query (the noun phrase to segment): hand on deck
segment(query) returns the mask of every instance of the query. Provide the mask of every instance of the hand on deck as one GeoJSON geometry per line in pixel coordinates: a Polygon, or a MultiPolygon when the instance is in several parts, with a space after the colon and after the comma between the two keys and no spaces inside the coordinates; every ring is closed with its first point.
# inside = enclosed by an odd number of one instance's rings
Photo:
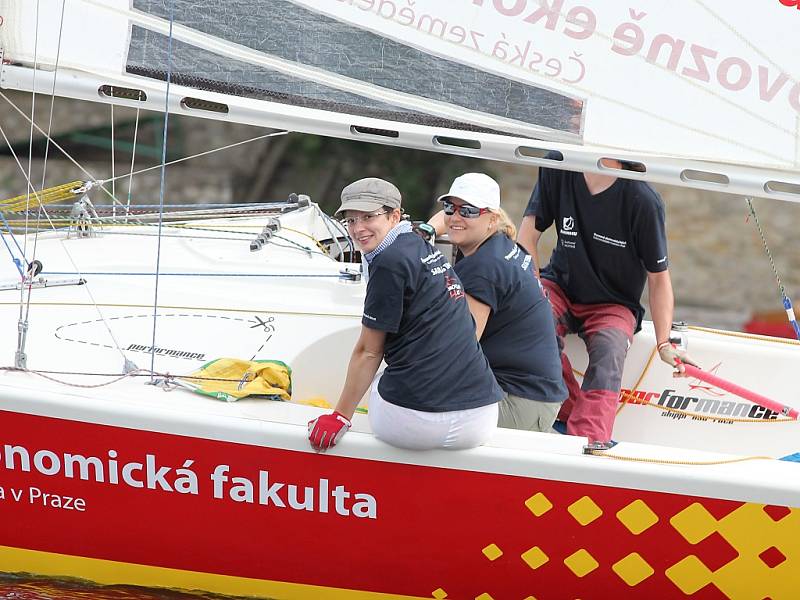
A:
{"type": "Polygon", "coordinates": [[[688,355],[685,350],[670,342],[662,342],[657,347],[661,360],[668,364],[677,370],[673,375],[675,377],[685,377],[685,370],[682,363],[684,363],[699,367],[688,355]]]}
{"type": "Polygon", "coordinates": [[[349,429],[351,426],[351,421],[337,411],[330,414],[323,415],[313,420],[308,422],[309,441],[316,452],[322,452],[334,446],[349,429]]]}

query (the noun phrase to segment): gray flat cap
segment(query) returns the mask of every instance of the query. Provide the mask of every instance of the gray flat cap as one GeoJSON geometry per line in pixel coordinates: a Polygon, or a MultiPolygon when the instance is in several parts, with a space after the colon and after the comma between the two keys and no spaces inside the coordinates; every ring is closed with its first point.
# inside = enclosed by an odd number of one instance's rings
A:
{"type": "Polygon", "coordinates": [[[397,187],[387,181],[377,178],[370,177],[359,180],[348,185],[341,191],[341,206],[334,214],[338,215],[344,211],[351,210],[369,212],[375,211],[384,206],[398,209],[401,205],[401,194],[397,187]]]}

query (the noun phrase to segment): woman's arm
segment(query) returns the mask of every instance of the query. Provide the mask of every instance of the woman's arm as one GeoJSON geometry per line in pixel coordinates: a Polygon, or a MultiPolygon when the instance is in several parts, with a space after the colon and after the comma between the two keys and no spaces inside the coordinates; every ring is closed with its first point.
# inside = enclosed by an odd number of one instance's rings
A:
{"type": "Polygon", "coordinates": [[[477,340],[480,340],[491,312],[491,308],[487,305],[479,301],[467,293],[465,294],[469,308],[475,322],[477,340]]]}
{"type": "Polygon", "coordinates": [[[308,427],[310,444],[317,451],[324,451],[334,446],[349,429],[351,425],[350,421],[359,402],[368,389],[382,361],[386,332],[369,328],[362,325],[361,334],[353,350],[349,364],[346,379],[339,400],[333,413],[323,415],[309,422],[308,427]]]}
{"type": "Polygon", "coordinates": [[[334,410],[349,419],[352,417],[359,402],[367,391],[382,361],[386,334],[384,331],[370,328],[362,325],[360,336],[353,350],[348,367],[346,378],[340,397],[334,410]]]}
{"type": "Polygon", "coordinates": [[[440,210],[430,218],[427,222],[432,226],[433,226],[437,236],[443,235],[447,230],[444,219],[444,212],[440,210]]]}

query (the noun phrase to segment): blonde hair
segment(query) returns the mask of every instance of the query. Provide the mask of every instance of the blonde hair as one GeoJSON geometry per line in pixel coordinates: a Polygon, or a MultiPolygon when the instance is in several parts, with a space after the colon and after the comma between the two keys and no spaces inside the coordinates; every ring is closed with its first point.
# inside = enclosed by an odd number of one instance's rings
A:
{"type": "Polygon", "coordinates": [[[516,240],[517,229],[504,209],[500,207],[491,211],[497,215],[497,231],[502,233],[513,241],[516,240]]]}

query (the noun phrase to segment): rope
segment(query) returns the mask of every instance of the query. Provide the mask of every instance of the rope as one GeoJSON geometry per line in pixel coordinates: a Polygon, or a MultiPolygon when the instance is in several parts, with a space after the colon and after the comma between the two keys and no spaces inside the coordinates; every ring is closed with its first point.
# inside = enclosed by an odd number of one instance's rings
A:
{"type": "MultiPolygon", "coordinates": [[[[24,254],[23,250],[20,246],[12,230],[12,226],[6,219],[1,210],[0,212],[0,218],[3,222],[6,230],[9,234],[16,247],[19,252],[20,256],[24,259],[24,254]]],[[[5,236],[3,236],[4,243],[5,243],[13,260],[19,269],[20,265],[19,260],[15,258],[13,252],[8,244],[5,240],[5,236]]]]}
{"type": "Polygon", "coordinates": [[[66,371],[31,369],[22,369],[14,367],[0,367],[0,371],[11,372],[19,372],[30,373],[44,378],[57,383],[75,387],[88,388],[94,388],[106,386],[130,377],[137,377],[153,375],[162,377],[166,379],[189,379],[201,381],[241,382],[241,378],[232,378],[186,375],[180,375],[167,373],[153,372],[147,369],[135,369],[128,373],[110,373],[66,371]],[[51,376],[54,375],[62,375],[96,377],[112,377],[112,380],[99,384],[80,384],[64,381],[51,376]]]}
{"type": "Polygon", "coordinates": [[[0,371],[11,371],[29,373],[33,374],[58,384],[76,388],[91,389],[103,387],[113,384],[129,377],[136,376],[140,373],[149,374],[150,372],[144,369],[136,369],[130,372],[116,376],[116,374],[83,373],[73,372],[40,371],[21,368],[4,367],[0,367],[0,371]],[[46,373],[57,373],[66,375],[109,376],[114,376],[114,379],[97,384],[79,384],[62,380],[49,375],[46,373]]]}
{"type": "MultiPolygon", "coordinates": [[[[31,110],[30,123],[28,167],[26,177],[28,184],[26,191],[26,207],[29,207],[30,197],[30,192],[33,188],[31,181],[33,134],[36,98],[36,77],[38,70],[38,46],[39,18],[40,0],[37,0],[36,4],[34,38],[33,78],[32,83],[31,110]]],[[[26,212],[25,237],[23,241],[23,253],[27,261],[27,244],[28,216],[26,212]]],[[[20,322],[23,318],[24,289],[20,289],[20,322]]]]}
{"type": "MultiPolygon", "coordinates": [[[[40,189],[40,194],[44,191],[45,187],[50,144],[50,136],[52,129],[56,86],[60,56],[66,0],[62,0],[56,56],[54,67],[53,80],[53,85],[51,91],[51,99],[48,120],[47,138],[44,155],[42,177],[40,189]]],[[[38,235],[40,227],[42,212],[46,213],[40,205],[37,212],[36,227],[34,234],[34,242],[31,262],[35,261],[37,253],[38,235]]],[[[28,306],[30,302],[30,293],[28,299],[28,306]]],[[[27,222],[26,224],[26,234],[27,232],[27,222]]]]}
{"type": "MultiPolygon", "coordinates": [[[[258,136],[216,148],[173,160],[165,163],[156,165],[121,175],[116,176],[115,179],[119,179],[123,177],[130,177],[144,173],[165,166],[170,166],[184,161],[214,153],[241,145],[268,138],[286,135],[291,132],[282,130],[258,136]]],[[[98,184],[104,184],[113,181],[108,179],[106,180],[96,180],[98,184]]],[[[0,91],[0,98],[2,94],[0,91]]]]}
{"type": "MultiPolygon", "coordinates": [[[[136,150],[136,146],[138,139],[138,132],[140,116],[140,109],[137,105],[136,111],[135,124],[133,135],[131,162],[128,184],[127,199],[125,209],[126,210],[125,217],[125,223],[127,223],[130,212],[130,207],[132,198],[133,178],[136,150]]],[[[138,99],[141,101],[143,92],[139,90],[138,99]]]]}
{"type": "MultiPolygon", "coordinates": [[[[255,311],[264,313],[275,314],[331,317],[341,317],[360,320],[361,312],[348,313],[295,311],[274,309],[267,310],[262,307],[257,309],[249,308],[232,308],[220,306],[193,306],[171,305],[160,305],[161,310],[174,310],[195,311],[199,312],[206,311],[222,312],[242,314],[251,314],[255,311]]],[[[128,308],[143,309],[152,308],[152,305],[113,303],[98,303],[94,301],[90,304],[83,304],[75,302],[34,302],[36,306],[72,307],[85,306],[116,308],[128,308]]],[[[14,304],[18,304],[0,301],[0,306],[14,304]]],[[[105,323],[105,319],[101,314],[101,318],[105,323]]]]}
{"type": "Polygon", "coordinates": [[[673,460],[627,456],[607,453],[607,451],[597,450],[587,450],[588,454],[605,458],[630,462],[671,465],[696,466],[709,466],[736,463],[754,460],[775,460],[774,457],[764,456],[755,456],[741,457],[730,459],[724,459],[705,461],[673,460]]]}
{"type": "MultiPolygon", "coordinates": [[[[210,273],[188,272],[163,272],[159,275],[166,276],[189,277],[244,277],[289,278],[339,278],[340,274],[329,274],[323,273],[319,274],[291,273],[284,274],[278,273],[266,273],[262,274],[254,273],[210,273]]],[[[91,275],[96,276],[155,276],[157,272],[92,272],[42,271],[42,275],[50,275],[83,277],[91,275]]]]}
{"type": "MultiPolygon", "coordinates": [[[[68,200],[78,195],[75,190],[85,185],[85,182],[78,180],[45,189],[43,189],[39,192],[34,191],[34,201],[38,207],[48,204],[68,200]]],[[[0,213],[30,211],[30,202],[29,198],[30,194],[24,194],[8,199],[0,201],[0,213]]]]}
{"type": "Polygon", "coordinates": [[[641,373],[635,384],[630,391],[623,392],[621,396],[622,401],[616,413],[618,415],[628,403],[629,400],[636,398],[635,394],[651,365],[657,350],[657,346],[654,347],[650,354],[642,372],[641,373]]]}
{"type": "MultiPolygon", "coordinates": [[[[176,214],[194,214],[198,213],[202,214],[207,211],[195,209],[237,209],[245,212],[262,211],[280,212],[281,208],[285,207],[286,203],[282,201],[273,201],[275,202],[253,203],[206,203],[194,202],[190,205],[184,204],[164,204],[165,208],[181,208],[186,209],[188,205],[194,208],[192,210],[176,211],[176,214]]],[[[136,204],[132,210],[157,209],[159,204],[136,204]]],[[[94,207],[97,212],[109,211],[114,206],[111,204],[94,204],[94,207]]],[[[52,207],[50,211],[67,211],[71,209],[72,204],[64,204],[52,207]]],[[[227,211],[224,210],[219,212],[225,213],[227,211]]],[[[219,211],[211,211],[212,214],[219,211]]]]}
{"type": "MultiPolygon", "coordinates": [[[[2,235],[3,242],[12,258],[12,261],[15,265],[19,273],[21,281],[24,277],[24,272],[22,266],[22,261],[16,257],[15,257],[12,249],[6,240],[6,236],[2,235]]],[[[10,227],[4,216],[0,212],[0,217],[3,221],[13,240],[22,255],[22,251],[13,234],[10,229],[10,227]]]]}
{"type": "MultiPolygon", "coordinates": [[[[115,142],[114,103],[110,102],[110,116],[111,158],[111,174],[112,178],[111,183],[111,192],[112,196],[116,196],[115,159],[115,142]]],[[[110,93],[113,98],[114,87],[110,85],[110,93]]],[[[116,217],[116,207],[114,207],[113,216],[116,217]]]]}
{"type": "Polygon", "coordinates": [[[782,302],[787,315],[787,319],[791,325],[797,339],[800,340],[800,328],[795,317],[791,301],[785,292],[785,289],[780,277],[776,266],[754,207],[751,197],[744,198],[748,206],[750,215],[752,215],[763,246],[766,253],[777,282],[782,302]]]}
{"type": "Polygon", "coordinates": [[[160,175],[159,206],[158,237],[157,245],[153,309],[153,321],[151,363],[151,372],[155,367],[155,355],[157,324],[159,281],[161,250],[161,237],[163,226],[164,200],[166,172],[166,160],[169,113],[169,97],[171,81],[172,65],[174,11],[174,0],[170,0],[169,17],[169,28],[167,58],[166,86],[165,91],[165,107],[162,144],[162,151],[160,175]]]}
{"type": "Polygon", "coordinates": [[[799,342],[798,341],[784,338],[776,338],[755,334],[722,330],[697,326],[689,326],[689,329],[710,333],[722,336],[734,337],[744,339],[788,345],[793,346],[797,346],[799,342]]]}
{"type": "Polygon", "coordinates": [[[288,231],[308,238],[314,242],[326,255],[330,255],[329,254],[322,245],[317,238],[307,233],[294,229],[286,227],[281,227],[282,230],[288,231]]]}
{"type": "Polygon", "coordinates": [[[319,206],[315,206],[316,213],[320,217],[328,232],[328,233],[334,241],[339,251],[339,256],[342,257],[344,256],[344,251],[339,241],[337,234],[332,231],[328,222],[327,217],[321,210],[319,206]]]}

